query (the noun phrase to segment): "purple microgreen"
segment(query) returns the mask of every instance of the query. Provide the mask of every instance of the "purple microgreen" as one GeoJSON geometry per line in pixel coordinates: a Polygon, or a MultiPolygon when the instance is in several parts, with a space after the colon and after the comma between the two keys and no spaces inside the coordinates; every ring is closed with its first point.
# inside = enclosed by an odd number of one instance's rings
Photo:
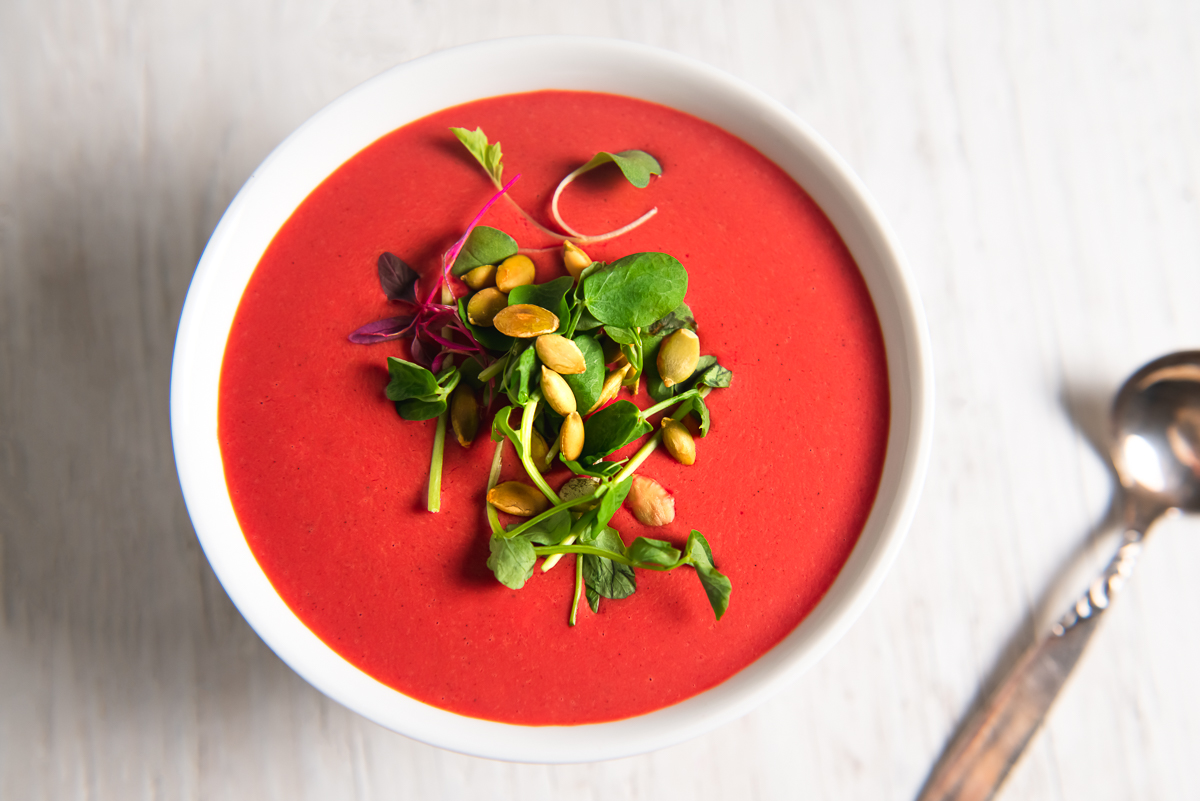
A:
{"type": "Polygon", "coordinates": [[[370,344],[412,336],[414,328],[415,315],[410,314],[382,319],[368,324],[361,327],[349,335],[350,341],[360,344],[370,344]]]}
{"type": "Polygon", "coordinates": [[[394,301],[404,301],[415,304],[417,300],[416,295],[416,288],[419,275],[400,258],[389,252],[385,252],[379,257],[377,265],[379,278],[382,290],[387,298],[394,301]]]}

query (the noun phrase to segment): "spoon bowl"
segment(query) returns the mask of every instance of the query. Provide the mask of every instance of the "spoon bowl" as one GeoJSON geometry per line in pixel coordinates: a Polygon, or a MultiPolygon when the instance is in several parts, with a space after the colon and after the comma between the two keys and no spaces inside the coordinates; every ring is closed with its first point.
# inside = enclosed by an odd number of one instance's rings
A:
{"type": "MultiPolygon", "coordinates": [[[[1186,351],[1162,357],[1141,368],[1123,385],[1114,402],[1112,460],[1127,495],[1127,503],[1142,516],[1150,514],[1156,517],[1168,508],[1176,508],[1186,511],[1200,511],[1200,351],[1186,351]]],[[[1152,519],[1144,521],[1147,528],[1152,519]]]]}

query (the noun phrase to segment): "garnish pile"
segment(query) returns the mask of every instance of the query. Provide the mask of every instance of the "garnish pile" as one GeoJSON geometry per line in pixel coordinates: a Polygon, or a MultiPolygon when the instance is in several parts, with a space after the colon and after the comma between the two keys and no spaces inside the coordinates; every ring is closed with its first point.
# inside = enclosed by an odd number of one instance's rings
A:
{"type": "Polygon", "coordinates": [[[561,181],[551,200],[551,214],[565,234],[544,227],[518,206],[506,192],[519,177],[502,184],[501,149],[479,130],[452,129],[487,172],[498,191],[481,209],[458,241],[444,254],[435,285],[420,297],[418,273],[391,252],[380,256],[377,266],[382,289],[400,313],[359,328],[349,338],[362,344],[408,338],[412,362],[389,356],[386,394],[406,421],[437,419],[427,495],[429,512],[440,509],[441,471],[447,419],[460,446],[469,448],[492,407],[491,439],[496,443],[487,489],[487,515],[491,530],[489,567],[502,584],[518,590],[532,577],[538,557],[548,571],[566,554],[576,554],[576,582],[568,621],[574,626],[581,593],[595,613],[602,598],[625,599],[636,591],[636,569],[663,571],[687,565],[695,570],[718,620],[727,610],[732,583],[716,567],[708,541],[693,529],[682,551],[663,540],[638,537],[627,547],[610,522],[622,504],[645,526],[662,526],[675,520],[675,498],[654,479],[635,473],[660,443],[683,465],[696,461],[695,436],[706,437],[712,422],[704,399],[711,389],[729,387],[733,375],[711,355],[701,355],[695,318],[685,301],[688,273],[680,261],[664,253],[633,253],[610,263],[593,262],[579,246],[617,237],[653,218],[656,208],[621,229],[593,236],[579,233],[562,220],[557,203],[563,191],[578,175],[612,162],[635,187],[644,188],[662,169],[654,158],[643,151],[601,152],[561,181]],[[502,196],[544,234],[560,241],[566,276],[536,285],[534,263],[509,234],[478,222],[502,196]],[[511,442],[529,480],[498,483],[504,441],[511,442]],[[555,490],[543,476],[557,459],[575,475],[555,490]],[[654,403],[645,409],[619,396],[623,387],[636,396],[643,381],[654,403]],[[627,461],[604,458],[645,437],[645,442],[627,461]],[[499,513],[525,520],[504,526],[499,513]]]}

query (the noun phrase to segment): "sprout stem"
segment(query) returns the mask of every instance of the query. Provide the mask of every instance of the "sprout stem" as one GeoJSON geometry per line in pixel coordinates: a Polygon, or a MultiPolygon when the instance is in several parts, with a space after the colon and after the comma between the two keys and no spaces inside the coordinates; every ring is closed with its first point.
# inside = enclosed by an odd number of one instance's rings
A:
{"type": "Polygon", "coordinates": [[[564,237],[581,244],[594,243],[617,237],[643,224],[657,213],[656,206],[633,222],[613,231],[598,235],[589,235],[578,232],[565,223],[558,209],[558,201],[563,191],[575,178],[589,170],[588,165],[584,165],[568,174],[560,183],[553,194],[551,202],[551,212],[554,219],[564,231],[570,233],[572,237],[564,237]]]}
{"type": "Polygon", "coordinates": [[[550,501],[554,507],[562,503],[558,495],[548,484],[534,463],[530,449],[533,422],[539,398],[535,396],[523,408],[521,424],[519,432],[521,451],[521,460],[529,477],[550,501]]]}
{"type": "Polygon", "coordinates": [[[506,366],[510,356],[506,354],[481,370],[477,377],[479,381],[486,382],[502,371],[506,366]]]}
{"type": "MultiPolygon", "coordinates": [[[[504,440],[497,441],[495,449],[485,495],[498,483],[501,471],[504,440]]],[[[500,522],[497,510],[485,500],[486,513],[494,536],[504,536],[503,528],[500,522]]]]}
{"type": "Polygon", "coordinates": [[[440,496],[442,467],[446,426],[448,410],[438,415],[436,420],[435,437],[433,445],[428,485],[427,508],[430,513],[437,513],[440,509],[440,496]]]}
{"type": "Polygon", "coordinates": [[[577,610],[583,586],[582,559],[582,555],[577,555],[576,559],[575,584],[573,596],[573,600],[569,617],[569,625],[572,626],[576,625],[577,610]]]}

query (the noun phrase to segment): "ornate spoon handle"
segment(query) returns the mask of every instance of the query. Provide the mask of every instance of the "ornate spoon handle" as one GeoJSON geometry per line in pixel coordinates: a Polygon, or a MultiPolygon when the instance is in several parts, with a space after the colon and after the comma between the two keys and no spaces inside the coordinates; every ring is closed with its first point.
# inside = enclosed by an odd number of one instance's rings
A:
{"type": "Polygon", "coordinates": [[[1044,639],[1031,646],[985,704],[967,720],[929,778],[918,801],[986,801],[991,798],[1043,721],[1049,708],[1073,668],[1096,627],[1099,618],[1131,573],[1142,548],[1144,526],[1126,529],[1120,546],[1104,571],[1044,639]]]}

